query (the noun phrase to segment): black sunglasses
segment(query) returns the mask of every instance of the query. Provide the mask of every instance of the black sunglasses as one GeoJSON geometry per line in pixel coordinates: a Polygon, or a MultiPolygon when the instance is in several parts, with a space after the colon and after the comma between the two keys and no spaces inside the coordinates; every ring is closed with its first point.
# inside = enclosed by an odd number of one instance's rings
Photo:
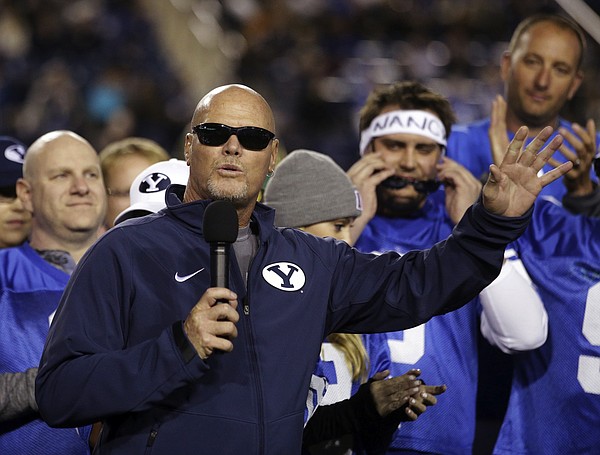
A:
{"type": "Polygon", "coordinates": [[[237,128],[222,124],[214,123],[203,123],[193,127],[192,130],[197,136],[199,141],[203,144],[209,146],[218,146],[222,145],[233,135],[237,136],[240,143],[246,150],[259,151],[265,149],[269,143],[275,136],[275,134],[265,129],[259,127],[247,126],[237,128]]]}
{"type": "Polygon", "coordinates": [[[396,176],[392,176],[382,181],[380,185],[392,189],[402,189],[408,185],[412,185],[418,193],[428,194],[433,192],[437,190],[443,182],[436,180],[414,180],[396,176]]]}
{"type": "Polygon", "coordinates": [[[594,170],[599,179],[600,177],[600,155],[599,155],[594,158],[593,163],[594,170]]]}

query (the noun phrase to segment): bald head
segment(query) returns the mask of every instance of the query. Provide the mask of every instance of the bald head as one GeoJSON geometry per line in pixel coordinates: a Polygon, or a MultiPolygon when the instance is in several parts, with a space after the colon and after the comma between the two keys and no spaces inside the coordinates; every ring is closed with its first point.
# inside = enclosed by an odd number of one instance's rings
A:
{"type": "Polygon", "coordinates": [[[51,153],[55,148],[65,146],[74,146],[93,153],[97,155],[95,150],[88,141],[79,135],[71,131],[65,130],[58,130],[44,134],[32,143],[25,156],[23,164],[23,178],[27,180],[34,179],[40,168],[39,163],[40,157],[46,153],[51,153]]]}
{"type": "Polygon", "coordinates": [[[98,230],[103,220],[106,207],[106,192],[103,183],[98,154],[88,141],[73,132],[61,130],[48,133],[42,136],[31,145],[26,154],[23,167],[23,178],[17,182],[17,194],[25,209],[33,215],[30,245],[38,249],[57,249],[68,251],[76,262],[97,237],[98,230]]]}
{"type": "Polygon", "coordinates": [[[233,109],[237,110],[239,118],[255,118],[255,124],[249,126],[259,126],[275,133],[275,123],[273,114],[269,105],[262,95],[249,87],[239,84],[231,84],[218,87],[212,90],[203,97],[199,102],[195,110],[192,120],[192,125],[196,125],[204,122],[209,122],[222,123],[213,115],[223,110],[229,110],[233,109]]]}
{"type": "Polygon", "coordinates": [[[185,202],[203,199],[223,199],[230,200],[236,205],[240,226],[247,225],[266,176],[270,172],[274,169],[280,140],[273,137],[257,148],[240,139],[237,133],[230,132],[242,127],[247,132],[246,127],[260,128],[275,134],[275,123],[272,111],[266,100],[257,92],[246,86],[234,84],[219,87],[211,91],[200,100],[193,115],[191,124],[192,128],[204,124],[217,124],[216,128],[223,130],[219,125],[225,125],[225,134],[220,133],[216,140],[202,142],[198,131],[187,133],[185,145],[185,159],[190,168],[190,175],[184,196],[185,202]]]}

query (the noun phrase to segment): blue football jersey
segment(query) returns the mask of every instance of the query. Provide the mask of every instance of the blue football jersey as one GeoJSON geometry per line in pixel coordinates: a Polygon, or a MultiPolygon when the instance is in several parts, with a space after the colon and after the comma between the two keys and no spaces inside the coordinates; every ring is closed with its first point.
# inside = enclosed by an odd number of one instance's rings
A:
{"type": "MultiPolygon", "coordinates": [[[[362,383],[362,380],[353,380],[352,375],[342,351],[333,343],[325,341],[322,346],[320,357],[312,377],[305,413],[305,425],[309,415],[309,419],[316,409],[315,398],[319,405],[329,405],[349,398],[357,392],[362,383]],[[319,378],[325,382],[326,388],[320,388],[319,378]],[[324,394],[319,396],[319,391],[324,394]]],[[[386,338],[384,334],[375,333],[361,335],[368,358],[368,368],[366,380],[378,372],[390,369],[389,352],[387,348],[386,338]]],[[[344,448],[348,454],[355,453],[364,453],[363,449],[359,447],[357,443],[347,439],[330,441],[317,451],[323,454],[327,453],[338,454],[344,448]]]]}
{"type": "Polygon", "coordinates": [[[494,450],[494,454],[600,454],[600,220],[570,215],[563,209],[548,201],[538,200],[532,222],[522,237],[515,243],[515,247],[543,301],[548,315],[549,332],[547,342],[538,349],[516,355],[514,375],[508,409],[494,450]]]}
{"type": "MultiPolygon", "coordinates": [[[[396,433],[389,454],[401,449],[448,454],[471,454],[475,430],[475,415],[477,380],[477,348],[478,316],[477,303],[473,301],[458,310],[433,318],[425,324],[408,330],[386,334],[392,364],[391,369],[393,377],[400,375],[412,368],[420,368],[422,372],[421,378],[428,384],[446,384],[449,388],[439,399],[437,404],[420,416],[417,422],[403,423],[396,433]]],[[[391,218],[375,217],[368,225],[355,246],[362,251],[373,252],[392,250],[402,253],[415,249],[427,249],[439,241],[446,239],[453,229],[453,222],[446,216],[444,192],[440,190],[429,196],[423,208],[410,218],[391,218]]]]}
{"type": "MultiPolygon", "coordinates": [[[[0,250],[0,373],[22,372],[39,364],[51,320],[69,278],[67,274],[48,264],[27,243],[19,247],[0,250]]],[[[73,454],[85,454],[89,452],[87,443],[90,427],[83,427],[78,430],[71,428],[51,428],[39,418],[15,422],[0,423],[0,453],[4,455],[39,454],[49,455],[54,454],[68,455],[73,454]]]]}
{"type": "MultiPolygon", "coordinates": [[[[327,379],[327,386],[325,394],[320,404],[327,405],[349,398],[357,391],[361,384],[361,381],[352,380],[351,372],[346,363],[343,352],[332,343],[325,341],[322,347],[321,357],[313,374],[327,379]]],[[[376,373],[390,368],[389,352],[387,348],[385,335],[381,334],[365,334],[361,335],[368,357],[368,375],[367,379],[371,377],[376,373]]]]}

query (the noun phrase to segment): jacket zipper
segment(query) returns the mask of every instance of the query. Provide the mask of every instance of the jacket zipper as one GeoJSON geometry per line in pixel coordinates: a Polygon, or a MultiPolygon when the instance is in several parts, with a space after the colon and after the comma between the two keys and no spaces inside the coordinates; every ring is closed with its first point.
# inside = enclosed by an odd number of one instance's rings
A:
{"type": "Polygon", "coordinates": [[[258,429],[259,433],[258,441],[259,441],[257,453],[261,454],[265,453],[265,432],[264,425],[265,413],[263,399],[263,395],[261,378],[257,367],[258,363],[258,357],[254,340],[250,317],[250,276],[252,276],[251,271],[255,261],[256,255],[249,264],[249,269],[248,278],[246,282],[247,293],[243,303],[243,311],[244,315],[249,317],[244,318],[244,323],[248,334],[250,353],[250,365],[252,369],[253,376],[256,378],[255,385],[258,409],[258,429]]]}
{"type": "Polygon", "coordinates": [[[158,430],[154,428],[153,428],[150,433],[148,438],[146,447],[148,448],[152,447],[158,434],[158,430]]]}

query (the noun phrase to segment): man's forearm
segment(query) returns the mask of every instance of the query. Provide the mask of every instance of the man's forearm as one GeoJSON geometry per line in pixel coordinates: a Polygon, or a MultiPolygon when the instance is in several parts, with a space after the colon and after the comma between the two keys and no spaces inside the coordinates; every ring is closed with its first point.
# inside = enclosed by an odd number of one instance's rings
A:
{"type": "Polygon", "coordinates": [[[35,378],[37,374],[37,368],[31,368],[24,372],[10,373],[6,373],[0,374],[0,422],[5,422],[30,415],[37,414],[38,410],[35,398],[35,378]]]}

